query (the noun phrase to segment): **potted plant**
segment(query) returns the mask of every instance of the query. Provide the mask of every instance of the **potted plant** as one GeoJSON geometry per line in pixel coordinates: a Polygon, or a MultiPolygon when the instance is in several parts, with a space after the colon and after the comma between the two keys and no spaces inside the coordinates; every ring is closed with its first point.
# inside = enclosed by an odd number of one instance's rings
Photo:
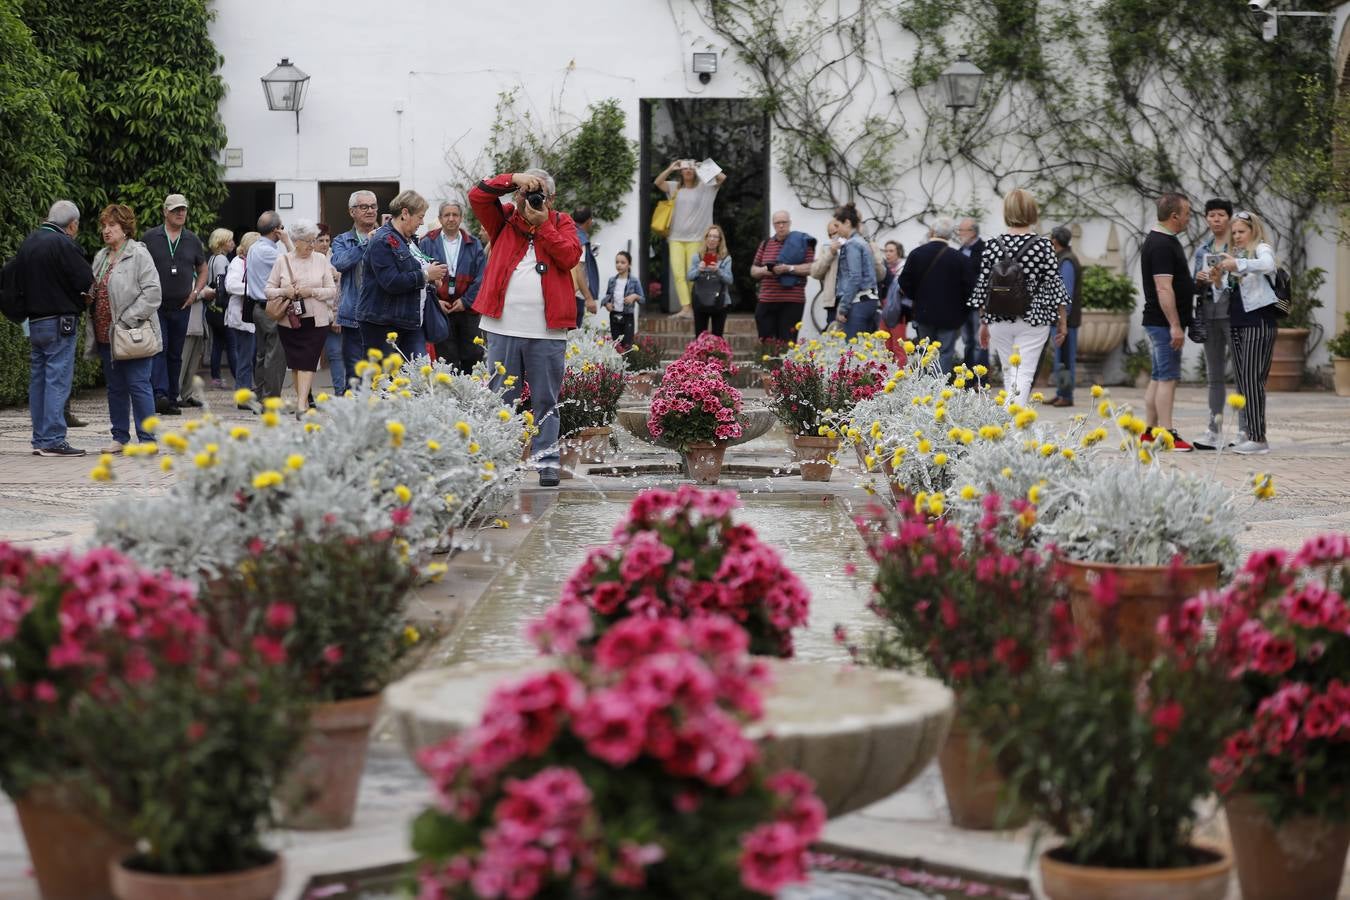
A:
{"type": "Polygon", "coordinates": [[[588,653],[609,629],[630,616],[683,619],[710,612],[727,617],[747,631],[751,652],[782,657],[793,656],[792,630],[805,625],[810,601],[806,588],[772,548],[760,541],[751,527],[734,523],[732,512],[740,503],[732,491],[705,491],[686,485],[672,491],[649,489],[637,495],[608,545],[594,548],[564,585],[560,600],[532,625],[531,637],[542,650],[553,653],[588,653]]]}
{"type": "Polygon", "coordinates": [[[84,554],[39,555],[7,543],[0,543],[0,787],[13,799],[28,848],[38,888],[44,900],[103,900],[112,897],[108,864],[132,852],[136,836],[121,821],[108,824],[94,814],[86,769],[61,730],[75,701],[112,677],[154,675],[152,661],[172,657],[180,667],[191,661],[187,651],[206,631],[190,584],[137,566],[116,552],[102,547],[84,554]]]}
{"type": "Polygon", "coordinates": [[[727,441],[742,436],[742,427],[736,417],[741,410],[741,393],[725,381],[725,370],[720,362],[705,362],[686,356],[668,366],[660,388],[653,397],[647,428],[653,438],[666,436],[679,447],[686,474],[700,484],[715,484],[719,480],[727,441]]]}
{"type": "Polygon", "coordinates": [[[938,758],[953,825],[963,828],[986,829],[1022,824],[1025,816],[1007,804],[999,811],[1004,786],[991,753],[979,736],[978,719],[968,718],[962,698],[986,680],[1017,680],[1050,637],[1049,630],[1071,630],[1069,606],[1055,574],[1054,558],[1031,548],[1027,501],[1018,499],[1010,503],[993,493],[981,497],[982,516],[977,526],[964,530],[932,515],[943,512],[941,506],[904,504],[897,518],[880,513],[861,521],[876,571],[872,609],[885,624],[871,636],[866,653],[869,663],[908,670],[918,663],[953,689],[958,698],[957,717],[938,758]]]}
{"type": "Polygon", "coordinates": [[[1183,643],[1191,630],[1201,630],[1205,612],[1217,629],[1215,651],[1220,669],[1238,687],[1243,718],[1211,763],[1224,804],[1244,899],[1258,900],[1336,900],[1350,844],[1350,617],[1345,593],[1350,589],[1350,535],[1328,534],[1309,540],[1296,555],[1272,550],[1252,554],[1231,585],[1219,594],[1195,600],[1174,629],[1183,643]]]}
{"type": "Polygon", "coordinates": [[[1335,390],[1338,396],[1350,396],[1350,312],[1345,315],[1346,328],[1328,342],[1328,349],[1333,361],[1335,390]]]}
{"type": "Polygon", "coordinates": [[[1127,383],[1141,389],[1146,387],[1151,378],[1152,364],[1152,353],[1148,340],[1142,339],[1126,352],[1123,363],[1127,378],[1127,383]]]}
{"type": "Polygon", "coordinates": [[[295,693],[313,704],[304,745],[276,793],[285,826],[297,829],[335,829],[348,827],[353,819],[371,731],[379,711],[382,689],[398,675],[399,661],[420,635],[408,620],[407,599],[418,572],[404,557],[407,545],[395,526],[363,536],[344,534],[323,518],[316,526],[298,521],[290,534],[270,544],[255,539],[245,562],[212,584],[202,603],[217,629],[238,652],[260,647],[292,675],[295,693]]]}
{"type": "Polygon", "coordinates": [[[1082,268],[1082,319],[1077,338],[1077,355],[1082,360],[1101,360],[1125,341],[1128,335],[1130,317],[1135,307],[1135,284],[1129,277],[1097,264],[1082,268]]]}
{"type": "Polygon", "coordinates": [[[1320,339],[1321,329],[1315,322],[1315,310],[1323,306],[1318,294],[1325,280],[1325,269],[1314,267],[1306,270],[1291,280],[1291,301],[1289,314],[1279,322],[1269,374],[1266,380],[1267,391],[1296,391],[1300,389],[1305,371],[1309,337],[1316,328],[1320,339]]]}
{"type": "Polygon", "coordinates": [[[641,334],[635,336],[632,346],[624,354],[627,368],[632,374],[628,381],[628,386],[637,397],[649,397],[655,385],[657,374],[664,356],[664,350],[661,344],[653,335],[641,334]]]}
{"type": "Polygon", "coordinates": [[[625,384],[623,372],[606,366],[588,363],[578,368],[567,367],[564,372],[557,410],[560,426],[562,476],[571,478],[581,462],[592,463],[603,462],[625,384]]]}
{"type": "Polygon", "coordinates": [[[836,463],[835,454],[839,446],[838,424],[848,416],[855,404],[872,396],[881,389],[886,374],[880,364],[873,362],[858,363],[842,356],[831,370],[822,369],[812,353],[801,359],[784,359],[771,376],[770,405],[787,432],[804,481],[828,481],[836,463]]]}
{"type": "Polygon", "coordinates": [[[709,330],[701,333],[689,344],[681,355],[681,360],[691,360],[714,365],[726,376],[736,375],[739,370],[734,361],[734,353],[729,343],[723,338],[713,334],[709,330]]]}
{"type": "Polygon", "coordinates": [[[599,640],[592,658],[568,658],[561,669],[532,675],[496,690],[478,727],[421,752],[420,762],[433,781],[437,801],[414,824],[413,845],[418,857],[419,897],[434,900],[473,896],[599,896],[616,898],[771,897],[785,885],[806,879],[806,850],[822,831],[826,812],[807,777],[787,769],[768,776],[742,726],[760,716],[763,670],[746,655],[747,634],[723,616],[703,616],[687,621],[630,617],[616,624],[599,640]]]}

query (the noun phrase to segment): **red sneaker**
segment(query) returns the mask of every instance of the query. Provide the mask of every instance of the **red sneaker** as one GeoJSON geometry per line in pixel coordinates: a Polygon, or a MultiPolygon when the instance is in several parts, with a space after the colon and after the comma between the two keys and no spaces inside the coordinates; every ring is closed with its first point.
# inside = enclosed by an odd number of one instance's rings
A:
{"type": "Polygon", "coordinates": [[[1155,440],[1152,429],[1152,427],[1148,427],[1140,437],[1141,442],[1150,443],[1155,440]]]}
{"type": "Polygon", "coordinates": [[[1191,444],[1180,437],[1177,431],[1174,429],[1170,431],[1173,439],[1172,452],[1190,452],[1195,449],[1191,444]]]}

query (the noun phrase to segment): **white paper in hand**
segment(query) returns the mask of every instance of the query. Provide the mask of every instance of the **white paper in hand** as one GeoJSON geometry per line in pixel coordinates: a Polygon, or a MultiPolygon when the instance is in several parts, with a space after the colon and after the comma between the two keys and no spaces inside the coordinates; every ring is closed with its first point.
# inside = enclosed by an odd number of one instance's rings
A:
{"type": "Polygon", "coordinates": [[[696,175],[701,183],[711,183],[723,170],[712,158],[707,158],[696,165],[696,175]]]}

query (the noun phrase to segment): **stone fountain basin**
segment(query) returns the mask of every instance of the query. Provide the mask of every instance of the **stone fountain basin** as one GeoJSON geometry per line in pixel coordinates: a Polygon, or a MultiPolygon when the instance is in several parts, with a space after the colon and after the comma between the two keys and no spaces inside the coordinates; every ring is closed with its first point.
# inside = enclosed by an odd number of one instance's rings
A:
{"type": "MultiPolygon", "coordinates": [[[[665,438],[654,438],[646,427],[650,411],[650,406],[631,406],[620,408],[618,415],[618,423],[636,437],[644,442],[668,449],[677,450],[677,445],[665,438]]],[[[742,427],[742,437],[726,442],[729,446],[745,443],[761,436],[767,432],[777,420],[772,410],[766,407],[744,406],[737,418],[742,427]]]]}
{"type": "MultiPolygon", "coordinates": [[[[812,778],[831,818],[857,810],[895,793],[919,775],[938,752],[953,719],[953,694],[938,681],[893,671],[817,662],[769,660],[774,682],[765,699],[765,718],[747,728],[771,769],[788,767],[801,770],[812,778]]],[[[410,755],[479,723],[492,689],[503,681],[550,667],[547,658],[521,663],[472,663],[415,673],[385,689],[384,710],[392,717],[397,734],[410,755]]]]}

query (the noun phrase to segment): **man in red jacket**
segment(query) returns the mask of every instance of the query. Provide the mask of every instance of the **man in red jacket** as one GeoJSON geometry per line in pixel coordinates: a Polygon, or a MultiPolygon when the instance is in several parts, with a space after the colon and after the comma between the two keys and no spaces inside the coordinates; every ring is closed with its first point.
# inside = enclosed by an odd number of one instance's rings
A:
{"type": "Polygon", "coordinates": [[[529,386],[531,407],[539,432],[535,446],[540,486],[553,487],[559,485],[559,421],[556,407],[563,376],[567,330],[576,326],[576,308],[571,273],[581,257],[581,247],[572,218],[551,208],[556,194],[554,179],[544,170],[534,169],[522,173],[502,174],[483,180],[469,192],[469,202],[492,248],[474,310],[481,315],[480,328],[487,341],[487,363],[496,384],[509,375],[517,379],[504,396],[511,403],[519,396],[521,379],[529,386]],[[503,202],[502,196],[515,192],[516,202],[503,202]]]}

